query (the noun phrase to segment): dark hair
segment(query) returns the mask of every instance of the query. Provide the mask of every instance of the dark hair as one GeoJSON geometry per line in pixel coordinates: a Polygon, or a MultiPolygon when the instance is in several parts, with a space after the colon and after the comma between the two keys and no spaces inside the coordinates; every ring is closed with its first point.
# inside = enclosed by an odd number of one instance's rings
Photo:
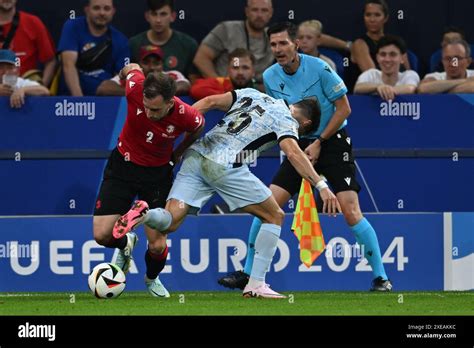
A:
{"type": "Polygon", "coordinates": [[[443,34],[443,36],[448,33],[458,33],[460,34],[462,39],[465,39],[465,32],[462,28],[454,26],[448,26],[444,29],[443,34]]]}
{"type": "Polygon", "coordinates": [[[469,44],[463,39],[459,39],[455,38],[457,39],[451,39],[446,42],[442,47],[443,49],[447,46],[450,45],[454,45],[458,44],[462,45],[465,49],[466,55],[467,58],[471,57],[471,48],[469,44]]]}
{"type": "MultiPolygon", "coordinates": [[[[91,2],[91,0],[86,0],[85,2],[85,6],[90,6],[91,2]]],[[[116,6],[114,4],[114,0],[112,0],[112,6],[116,6]]]]}
{"type": "Polygon", "coordinates": [[[177,87],[175,80],[171,77],[160,72],[153,72],[149,73],[144,82],[143,89],[143,93],[145,98],[149,99],[153,99],[161,95],[165,101],[169,100],[175,95],[177,87]]]}
{"type": "Polygon", "coordinates": [[[376,53],[378,53],[381,48],[391,45],[395,45],[400,50],[401,54],[405,54],[407,52],[407,48],[405,43],[403,39],[401,37],[393,35],[386,35],[381,38],[380,39],[377,44],[376,53]]]}
{"type": "Polygon", "coordinates": [[[387,2],[384,0],[365,0],[364,11],[365,13],[365,9],[368,4],[375,4],[380,5],[385,16],[386,18],[389,14],[389,8],[387,2]]]}
{"type": "Polygon", "coordinates": [[[147,11],[155,11],[160,9],[165,6],[169,6],[173,12],[174,10],[174,0],[147,0],[147,11]]]}
{"type": "Polygon", "coordinates": [[[273,34],[274,34],[286,31],[288,35],[292,41],[295,41],[297,37],[297,29],[298,29],[296,25],[290,22],[279,22],[281,23],[276,23],[270,26],[267,31],[268,39],[273,34]]]}
{"type": "Polygon", "coordinates": [[[252,61],[252,65],[256,66],[255,65],[256,63],[256,59],[252,52],[244,48],[236,48],[236,49],[229,53],[228,63],[231,63],[234,59],[235,58],[243,58],[247,57],[252,61]]]}
{"type": "Polygon", "coordinates": [[[318,128],[320,124],[320,120],[321,112],[320,105],[316,97],[312,97],[310,98],[304,99],[292,105],[298,108],[302,111],[304,116],[312,121],[311,127],[306,132],[313,132],[318,128]]]}

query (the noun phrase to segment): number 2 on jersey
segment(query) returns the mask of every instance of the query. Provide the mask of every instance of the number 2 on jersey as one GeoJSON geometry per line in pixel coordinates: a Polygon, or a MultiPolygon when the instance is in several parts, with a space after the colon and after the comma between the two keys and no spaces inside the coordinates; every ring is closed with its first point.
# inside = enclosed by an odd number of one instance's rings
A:
{"type": "Polygon", "coordinates": [[[154,136],[153,132],[149,131],[147,133],[147,137],[146,142],[148,143],[152,143],[152,140],[154,136]]]}

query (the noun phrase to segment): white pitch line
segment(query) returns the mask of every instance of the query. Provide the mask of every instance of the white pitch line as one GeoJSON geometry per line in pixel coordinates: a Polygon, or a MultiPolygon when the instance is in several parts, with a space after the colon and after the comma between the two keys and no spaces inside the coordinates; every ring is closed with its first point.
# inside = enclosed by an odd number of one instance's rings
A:
{"type": "Polygon", "coordinates": [[[371,191],[368,185],[367,181],[366,181],[361,169],[358,164],[357,161],[354,160],[354,162],[356,166],[367,189],[368,193],[375,208],[377,213],[379,212],[379,210],[376,203],[371,191]]]}
{"type": "Polygon", "coordinates": [[[47,296],[51,295],[49,293],[43,294],[33,294],[28,293],[24,294],[0,294],[0,298],[5,297],[30,297],[47,296]]]}

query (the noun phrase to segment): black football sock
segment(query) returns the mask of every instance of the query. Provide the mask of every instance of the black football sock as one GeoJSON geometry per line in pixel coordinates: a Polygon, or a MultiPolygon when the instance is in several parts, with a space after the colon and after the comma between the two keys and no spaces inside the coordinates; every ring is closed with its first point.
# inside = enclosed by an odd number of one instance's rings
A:
{"type": "Polygon", "coordinates": [[[126,235],[125,235],[119,239],[112,238],[108,246],[108,247],[113,248],[117,248],[122,250],[126,247],[128,240],[126,235]]]}
{"type": "Polygon", "coordinates": [[[153,253],[148,249],[145,255],[146,269],[146,274],[148,279],[156,279],[165,266],[168,253],[168,247],[166,246],[165,250],[161,254],[157,254],[153,253]]]}

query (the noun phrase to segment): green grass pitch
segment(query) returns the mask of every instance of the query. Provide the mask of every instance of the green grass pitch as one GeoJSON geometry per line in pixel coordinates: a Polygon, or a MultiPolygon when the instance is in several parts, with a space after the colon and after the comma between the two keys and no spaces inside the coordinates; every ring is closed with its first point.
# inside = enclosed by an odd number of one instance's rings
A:
{"type": "Polygon", "coordinates": [[[382,293],[356,292],[300,292],[284,293],[289,297],[283,300],[269,299],[244,299],[239,291],[213,292],[174,292],[169,299],[152,298],[147,292],[124,292],[118,299],[100,300],[85,292],[71,293],[0,293],[0,315],[150,315],[306,315],[454,315],[474,315],[474,292],[404,292],[382,293]]]}

